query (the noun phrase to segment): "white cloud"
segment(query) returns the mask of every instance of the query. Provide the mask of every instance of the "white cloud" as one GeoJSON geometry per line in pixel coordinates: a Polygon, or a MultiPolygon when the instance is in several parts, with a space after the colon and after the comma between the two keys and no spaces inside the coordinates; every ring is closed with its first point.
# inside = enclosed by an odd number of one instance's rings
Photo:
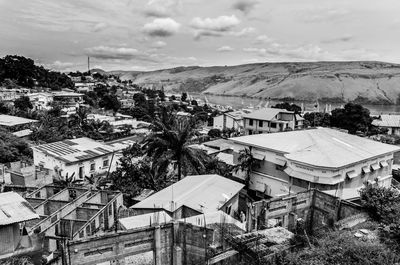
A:
{"type": "Polygon", "coordinates": [[[266,35],[260,35],[256,37],[255,42],[255,43],[260,44],[270,43],[274,41],[275,40],[266,35]]]}
{"type": "Polygon", "coordinates": [[[152,43],[151,46],[153,48],[159,49],[164,47],[168,44],[166,42],[162,41],[156,41],[152,43]]]}
{"type": "Polygon", "coordinates": [[[94,31],[92,32],[99,32],[103,30],[108,27],[108,24],[104,22],[100,22],[94,25],[92,30],[94,31]]]}
{"type": "Polygon", "coordinates": [[[181,1],[179,0],[150,0],[146,5],[145,7],[144,14],[149,17],[153,17],[162,18],[169,17],[176,13],[180,8],[181,6],[181,1]]]}
{"type": "Polygon", "coordinates": [[[218,47],[220,48],[216,49],[216,51],[221,52],[229,52],[234,50],[235,49],[229,46],[221,46],[223,47],[218,47]]]}
{"type": "Polygon", "coordinates": [[[331,22],[340,20],[344,18],[351,13],[350,12],[350,11],[346,9],[341,8],[325,7],[314,7],[307,9],[300,12],[301,20],[304,22],[308,23],[312,23],[331,22]]]}
{"type": "Polygon", "coordinates": [[[130,60],[135,59],[143,61],[155,61],[153,57],[150,55],[146,53],[133,48],[118,47],[102,46],[98,46],[94,47],[88,48],[86,50],[88,56],[99,59],[106,60],[130,60]]]}
{"type": "Polygon", "coordinates": [[[191,22],[191,26],[196,29],[203,30],[221,32],[225,32],[230,30],[236,26],[240,23],[240,20],[234,15],[230,15],[232,16],[220,16],[216,18],[204,18],[197,17],[193,18],[191,22]]]}
{"type": "Polygon", "coordinates": [[[241,11],[246,14],[247,14],[252,10],[254,9],[255,5],[256,5],[260,2],[257,0],[238,0],[233,4],[233,8],[241,11]]]}
{"type": "Polygon", "coordinates": [[[239,31],[233,31],[229,33],[230,35],[239,37],[247,35],[252,33],[256,31],[256,29],[252,27],[247,27],[239,31]]]}
{"type": "Polygon", "coordinates": [[[63,71],[67,71],[72,69],[75,65],[74,63],[70,62],[64,62],[57,60],[52,63],[48,64],[43,64],[44,67],[50,69],[50,70],[63,71]]]}
{"type": "Polygon", "coordinates": [[[154,37],[168,37],[178,32],[181,25],[171,18],[157,18],[152,21],[152,22],[148,23],[143,26],[142,31],[143,32],[149,36],[154,37]]]}

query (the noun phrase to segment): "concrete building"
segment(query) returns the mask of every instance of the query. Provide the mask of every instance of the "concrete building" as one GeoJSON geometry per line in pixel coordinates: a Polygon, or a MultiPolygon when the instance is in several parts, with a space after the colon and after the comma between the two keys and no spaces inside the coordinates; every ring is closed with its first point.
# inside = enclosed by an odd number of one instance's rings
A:
{"type": "Polygon", "coordinates": [[[234,111],[232,112],[227,112],[213,118],[213,128],[216,129],[223,130],[228,129],[232,129],[232,128],[238,131],[242,131],[244,126],[243,119],[243,115],[247,114],[246,113],[242,111],[234,111]]]}
{"type": "Polygon", "coordinates": [[[39,234],[45,236],[44,251],[49,254],[59,249],[60,251],[62,242],[59,237],[64,237],[70,240],[80,239],[95,235],[100,235],[115,230],[114,226],[117,219],[116,217],[123,204],[123,197],[122,193],[110,191],[68,187],[66,188],[49,185],[37,189],[26,196],[26,200],[32,205],[35,212],[40,215],[40,219],[33,220],[26,224],[30,235],[39,234]]]}
{"type": "MultiPolygon", "coordinates": [[[[316,128],[318,129],[303,130],[270,134],[249,135],[230,139],[238,146],[250,149],[254,158],[259,161],[260,166],[252,170],[249,188],[261,197],[265,195],[272,196],[279,196],[312,188],[323,190],[329,190],[335,195],[345,199],[359,195],[357,189],[362,187],[364,182],[377,180],[382,186],[390,186],[392,177],[391,170],[394,153],[400,151],[399,147],[378,142],[326,128],[316,128]]],[[[236,156],[236,162],[239,153],[235,152],[236,156]]],[[[235,150],[241,149],[237,147],[235,150]]]]}
{"type": "Polygon", "coordinates": [[[177,219],[199,215],[205,213],[221,210],[229,215],[234,216],[237,214],[239,201],[239,192],[244,186],[243,184],[233,181],[218,175],[198,175],[194,176],[188,176],[176,183],[148,197],[142,201],[130,207],[138,214],[143,214],[161,211],[166,211],[172,217],[177,219]]]}
{"type": "Polygon", "coordinates": [[[52,108],[51,105],[51,104],[53,101],[53,94],[51,93],[43,92],[40,92],[36,93],[31,93],[26,95],[29,97],[31,103],[32,103],[34,111],[35,110],[48,110],[52,108]]]}
{"type": "Polygon", "coordinates": [[[64,115],[68,116],[76,113],[77,110],[84,101],[83,100],[83,94],[71,92],[59,91],[61,92],[53,92],[53,101],[61,105],[64,115]]]}
{"type": "Polygon", "coordinates": [[[82,138],[74,139],[51,143],[32,147],[34,161],[34,165],[41,169],[53,170],[57,176],[62,179],[67,176],[71,177],[73,174],[75,179],[84,179],[85,176],[95,176],[104,175],[115,170],[116,168],[116,163],[121,155],[121,151],[128,146],[129,143],[117,143],[112,145],[98,142],[89,138],[82,138]]]}
{"type": "Polygon", "coordinates": [[[32,220],[39,219],[39,215],[34,210],[28,202],[18,194],[14,192],[0,193],[0,264],[1,260],[15,256],[30,254],[41,249],[42,243],[39,237],[35,235],[29,236],[24,232],[24,223],[32,220]]]}
{"type": "Polygon", "coordinates": [[[21,88],[17,88],[9,89],[4,87],[0,87],[0,102],[9,103],[13,105],[13,103],[14,101],[22,96],[26,95],[29,91],[29,89],[21,88]]]}
{"type": "Polygon", "coordinates": [[[303,128],[303,123],[304,119],[300,115],[296,115],[293,111],[288,111],[284,109],[270,108],[262,108],[251,113],[243,115],[244,121],[244,127],[245,135],[250,135],[255,134],[275,132],[280,132],[290,130],[300,129],[303,128]]]}
{"type": "Polygon", "coordinates": [[[37,120],[29,119],[16,116],[7,115],[3,114],[0,114],[0,128],[2,128],[6,129],[14,134],[15,136],[20,137],[29,137],[29,136],[32,132],[30,129],[32,125],[38,122],[37,120]]]}
{"type": "Polygon", "coordinates": [[[381,128],[388,129],[388,134],[391,135],[395,135],[400,136],[400,115],[385,114],[381,114],[378,119],[374,119],[372,122],[372,125],[376,126],[381,128]]]}

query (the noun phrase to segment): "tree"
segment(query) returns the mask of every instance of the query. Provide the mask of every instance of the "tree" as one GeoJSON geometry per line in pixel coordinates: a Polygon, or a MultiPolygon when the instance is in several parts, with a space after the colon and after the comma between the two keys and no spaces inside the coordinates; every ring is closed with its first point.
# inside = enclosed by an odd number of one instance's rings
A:
{"type": "Polygon", "coordinates": [[[195,117],[191,117],[187,119],[176,119],[169,113],[165,112],[155,119],[152,125],[153,130],[151,134],[146,137],[144,141],[144,145],[148,156],[162,163],[166,161],[175,163],[178,171],[178,180],[180,180],[182,175],[186,173],[189,166],[191,166],[198,173],[204,166],[203,162],[199,154],[199,150],[191,148],[189,145],[193,143],[196,136],[197,121],[195,117]]]}
{"type": "Polygon", "coordinates": [[[259,162],[255,159],[251,151],[251,148],[247,148],[240,150],[238,159],[239,163],[235,168],[235,172],[239,172],[239,170],[243,172],[245,172],[245,183],[247,189],[249,186],[250,179],[252,170],[257,167],[259,166],[259,162]]]}
{"type": "Polygon", "coordinates": [[[191,105],[194,106],[198,106],[198,102],[197,101],[193,99],[191,102],[191,105]]]}
{"type": "Polygon", "coordinates": [[[32,160],[32,152],[27,142],[0,128],[0,163],[6,163],[18,161],[23,160],[32,160]]]}
{"type": "Polygon", "coordinates": [[[307,123],[308,126],[315,127],[319,126],[324,127],[330,127],[331,122],[330,121],[331,117],[329,113],[316,112],[313,112],[309,113],[305,113],[303,117],[307,123]]]}
{"type": "Polygon", "coordinates": [[[11,110],[8,105],[7,106],[4,102],[0,102],[0,114],[8,114],[12,111],[11,110]]]}
{"type": "Polygon", "coordinates": [[[25,112],[33,108],[33,106],[31,102],[30,101],[29,97],[25,96],[21,96],[21,97],[15,100],[14,103],[15,108],[20,109],[18,110],[23,111],[25,112]]]}
{"type": "Polygon", "coordinates": [[[354,134],[358,131],[364,132],[364,133],[368,132],[368,131],[371,126],[372,121],[369,110],[365,108],[360,105],[352,103],[347,103],[343,109],[335,109],[332,111],[331,122],[331,126],[342,128],[348,130],[349,133],[354,134]]]}
{"type": "Polygon", "coordinates": [[[121,108],[121,104],[116,95],[111,94],[107,94],[103,96],[103,97],[99,102],[99,106],[106,109],[107,110],[112,110],[115,112],[116,112],[121,108]]]}
{"type": "Polygon", "coordinates": [[[169,99],[171,101],[175,101],[176,100],[176,96],[175,95],[171,95],[169,99]]]}
{"type": "Polygon", "coordinates": [[[218,129],[210,129],[208,132],[208,136],[210,136],[212,138],[220,138],[221,136],[221,131],[218,129]]]}
{"type": "Polygon", "coordinates": [[[282,102],[284,103],[279,103],[274,106],[271,107],[274,108],[285,109],[289,111],[293,111],[297,114],[300,114],[302,110],[301,107],[295,104],[291,104],[287,102],[282,102]]]}
{"type": "Polygon", "coordinates": [[[183,92],[181,96],[181,101],[186,101],[187,99],[187,93],[185,92],[183,92]]]}

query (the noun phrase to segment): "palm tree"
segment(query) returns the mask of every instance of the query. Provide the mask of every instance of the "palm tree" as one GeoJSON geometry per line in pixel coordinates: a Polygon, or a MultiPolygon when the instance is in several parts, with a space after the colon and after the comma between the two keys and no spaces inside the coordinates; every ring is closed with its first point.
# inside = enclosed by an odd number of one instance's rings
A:
{"type": "Polygon", "coordinates": [[[186,119],[178,119],[173,117],[171,113],[168,116],[165,111],[161,111],[158,118],[155,119],[152,125],[153,132],[144,139],[144,147],[148,156],[153,158],[154,161],[158,161],[158,163],[164,163],[168,160],[168,163],[174,162],[178,172],[178,180],[181,180],[182,173],[186,173],[189,166],[193,168],[196,172],[200,172],[204,165],[198,150],[189,147],[189,145],[195,143],[196,137],[197,120],[193,116],[186,119]]]}
{"type": "Polygon", "coordinates": [[[259,166],[259,162],[254,158],[250,148],[247,148],[240,150],[238,159],[239,163],[235,168],[235,170],[236,174],[240,169],[240,171],[245,172],[245,184],[247,189],[249,186],[250,179],[251,173],[254,168],[259,166]]]}

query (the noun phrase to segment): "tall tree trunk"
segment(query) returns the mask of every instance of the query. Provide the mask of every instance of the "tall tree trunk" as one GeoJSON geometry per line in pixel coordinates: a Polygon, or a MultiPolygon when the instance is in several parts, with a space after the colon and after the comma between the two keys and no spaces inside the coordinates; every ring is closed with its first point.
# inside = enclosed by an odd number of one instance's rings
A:
{"type": "Polygon", "coordinates": [[[181,160],[180,159],[177,161],[178,165],[178,181],[181,180],[181,173],[182,169],[181,160]]]}

